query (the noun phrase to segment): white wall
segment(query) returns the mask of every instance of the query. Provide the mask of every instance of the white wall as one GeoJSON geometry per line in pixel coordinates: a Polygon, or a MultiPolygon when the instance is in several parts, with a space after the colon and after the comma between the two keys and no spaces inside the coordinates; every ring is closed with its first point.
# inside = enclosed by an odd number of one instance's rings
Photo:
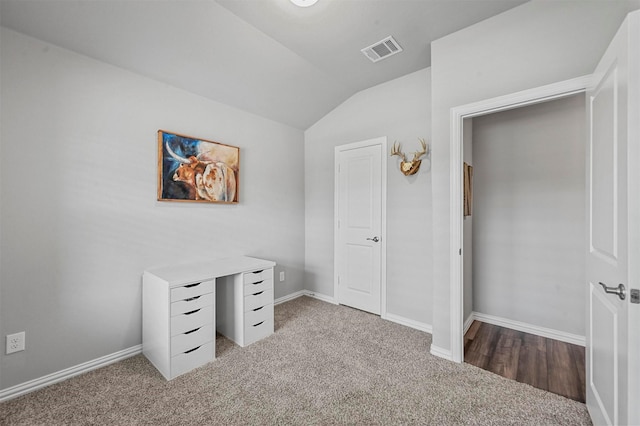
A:
{"type": "MultiPolygon", "coordinates": [[[[416,151],[420,148],[418,138],[426,138],[430,143],[430,69],[424,69],[358,93],[342,104],[305,132],[305,200],[306,233],[305,268],[307,289],[333,298],[333,237],[334,147],[340,145],[387,135],[390,146],[396,140],[401,142],[404,153],[416,151]]],[[[398,171],[398,157],[388,157],[387,242],[387,312],[424,324],[431,324],[431,258],[431,160],[424,160],[418,173],[407,178],[398,171]]]]}
{"type": "Polygon", "coordinates": [[[229,107],[24,36],[2,28],[1,39],[1,142],[0,146],[1,196],[1,336],[25,330],[27,351],[1,356],[1,389],[103,356],[141,343],[141,271],[153,265],[192,259],[244,254],[273,259],[287,272],[287,281],[275,284],[275,298],[303,289],[304,256],[304,214],[303,132],[229,107]],[[158,128],[239,146],[241,150],[240,199],[238,206],[156,202],[157,134],[158,128]]]}
{"type": "Polygon", "coordinates": [[[433,185],[433,281],[436,285],[433,294],[433,344],[441,354],[450,350],[450,257],[453,252],[450,247],[449,175],[450,123],[450,108],[580,76],[591,73],[628,10],[640,7],[640,2],[544,1],[532,1],[436,41],[432,43],[432,97],[433,151],[432,177],[433,185]]]}
{"type": "Polygon", "coordinates": [[[581,336],[585,335],[585,231],[585,163],[586,131],[584,94],[568,98],[484,116],[473,119],[474,177],[474,210],[473,249],[475,264],[473,270],[473,305],[476,312],[581,336]]]}

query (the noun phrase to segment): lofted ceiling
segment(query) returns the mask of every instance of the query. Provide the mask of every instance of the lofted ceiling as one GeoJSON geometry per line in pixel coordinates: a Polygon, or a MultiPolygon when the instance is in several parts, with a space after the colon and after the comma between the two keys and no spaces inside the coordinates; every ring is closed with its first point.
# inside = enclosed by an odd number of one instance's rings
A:
{"type": "Polygon", "coordinates": [[[521,4],[526,0],[320,0],[312,7],[300,8],[285,0],[0,0],[0,24],[5,27],[237,108],[304,130],[356,92],[430,66],[430,42],[521,4]],[[370,62],[359,50],[391,35],[401,45],[403,52],[375,63],[370,62]]]}

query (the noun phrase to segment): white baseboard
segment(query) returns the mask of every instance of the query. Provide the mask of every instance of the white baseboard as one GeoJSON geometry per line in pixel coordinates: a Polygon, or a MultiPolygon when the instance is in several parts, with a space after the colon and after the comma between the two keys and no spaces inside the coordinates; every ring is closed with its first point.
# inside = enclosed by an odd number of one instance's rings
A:
{"type": "Polygon", "coordinates": [[[75,376],[97,369],[133,356],[142,353],[142,345],[136,345],[136,346],[120,351],[56,372],[0,391],[0,402],[6,401],[36,390],[68,379],[75,376]]]}
{"type": "Polygon", "coordinates": [[[430,353],[435,356],[451,361],[453,361],[452,354],[450,350],[448,350],[435,346],[432,344],[431,346],[430,353]]]}
{"type": "Polygon", "coordinates": [[[306,296],[314,298],[333,304],[338,304],[333,297],[317,293],[307,290],[301,290],[274,300],[274,306],[297,298],[302,296],[306,296]]]}
{"type": "Polygon", "coordinates": [[[274,305],[277,305],[297,298],[306,295],[306,291],[305,290],[301,290],[301,291],[296,292],[279,298],[275,300],[274,301],[274,305]]]}
{"type": "Polygon", "coordinates": [[[585,347],[586,343],[585,336],[578,335],[557,330],[537,326],[517,321],[476,312],[473,312],[470,317],[476,320],[487,323],[543,337],[577,345],[585,347]]]}
{"type": "Polygon", "coordinates": [[[336,305],[338,304],[334,297],[329,296],[307,290],[304,290],[304,295],[336,305]]]}
{"type": "Polygon", "coordinates": [[[469,316],[464,323],[463,336],[467,333],[468,330],[472,324],[475,319],[474,313],[472,312],[469,316]]]}
{"type": "Polygon", "coordinates": [[[432,334],[432,325],[405,318],[394,314],[388,313],[380,317],[386,320],[393,322],[415,329],[432,334]]]}
{"type": "Polygon", "coordinates": [[[330,303],[336,305],[338,304],[333,297],[321,294],[307,290],[301,290],[274,300],[274,305],[280,304],[297,298],[302,296],[306,296],[310,297],[330,303]]]}

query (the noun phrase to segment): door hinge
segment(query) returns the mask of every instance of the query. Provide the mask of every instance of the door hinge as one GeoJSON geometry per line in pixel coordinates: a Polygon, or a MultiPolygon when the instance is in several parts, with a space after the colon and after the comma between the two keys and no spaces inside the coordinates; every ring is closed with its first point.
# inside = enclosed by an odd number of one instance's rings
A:
{"type": "Polygon", "coordinates": [[[459,251],[459,255],[463,254],[462,253],[462,249],[460,247],[459,251]]]}

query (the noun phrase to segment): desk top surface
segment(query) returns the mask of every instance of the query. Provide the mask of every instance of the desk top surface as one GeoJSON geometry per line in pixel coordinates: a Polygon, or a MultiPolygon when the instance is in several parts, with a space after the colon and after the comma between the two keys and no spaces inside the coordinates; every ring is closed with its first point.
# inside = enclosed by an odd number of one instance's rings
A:
{"type": "Polygon", "coordinates": [[[237,273],[250,272],[274,267],[276,263],[272,261],[244,256],[237,256],[228,258],[216,259],[170,265],[152,268],[144,271],[144,273],[153,275],[167,282],[170,286],[175,285],[194,283],[213,279],[219,277],[237,274],[237,273]]]}

